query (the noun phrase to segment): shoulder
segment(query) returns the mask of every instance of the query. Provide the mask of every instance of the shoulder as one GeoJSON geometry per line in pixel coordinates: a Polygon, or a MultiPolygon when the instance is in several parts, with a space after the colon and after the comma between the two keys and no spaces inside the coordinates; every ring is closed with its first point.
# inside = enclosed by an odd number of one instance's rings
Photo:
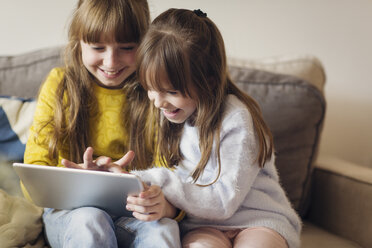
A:
{"type": "Polygon", "coordinates": [[[45,82],[46,84],[50,84],[52,83],[56,84],[61,82],[64,76],[65,71],[64,69],[60,67],[56,67],[51,70],[48,75],[45,82]]]}
{"type": "Polygon", "coordinates": [[[58,68],[54,68],[50,71],[43,84],[41,90],[40,94],[46,93],[48,94],[51,92],[55,92],[58,86],[61,82],[64,76],[64,69],[59,67],[58,68]]]}
{"type": "Polygon", "coordinates": [[[55,96],[57,91],[58,87],[62,81],[64,76],[64,69],[62,68],[53,68],[49,73],[42,85],[40,89],[38,97],[38,101],[39,105],[43,103],[47,105],[51,105],[55,102],[56,98],[55,96]]]}
{"type": "Polygon", "coordinates": [[[225,105],[225,112],[230,113],[228,112],[232,112],[243,111],[248,110],[246,106],[237,96],[230,94],[228,96],[227,94],[225,105]]]}
{"type": "Polygon", "coordinates": [[[229,94],[226,99],[225,106],[225,107],[223,115],[222,126],[223,128],[227,126],[232,127],[240,127],[249,128],[253,127],[252,117],[250,112],[245,104],[234,95],[229,94]]]}
{"type": "Polygon", "coordinates": [[[63,69],[65,68],[60,67],[56,67],[52,69],[51,70],[49,74],[49,76],[54,77],[60,78],[62,79],[64,75],[65,70],[63,69]]]}

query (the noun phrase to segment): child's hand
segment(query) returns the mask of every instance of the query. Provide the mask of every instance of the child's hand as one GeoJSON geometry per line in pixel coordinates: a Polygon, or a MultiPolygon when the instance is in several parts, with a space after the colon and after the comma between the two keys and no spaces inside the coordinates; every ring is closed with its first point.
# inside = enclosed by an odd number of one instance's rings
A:
{"type": "Polygon", "coordinates": [[[88,147],[84,153],[83,158],[84,161],[83,164],[77,164],[73,162],[66,159],[62,159],[61,162],[64,166],[68,168],[85,169],[89,170],[108,171],[116,173],[127,173],[125,167],[133,160],[135,155],[133,151],[130,151],[126,154],[120,159],[113,163],[111,158],[103,156],[98,157],[96,160],[93,160],[93,148],[88,147]]]}
{"type": "Polygon", "coordinates": [[[173,218],[176,216],[177,211],[175,207],[167,201],[160,187],[156,185],[149,186],[145,185],[145,190],[138,195],[131,195],[127,197],[127,204],[126,208],[130,211],[133,211],[133,215],[136,219],[144,221],[151,221],[158,220],[164,217],[173,218]]]}

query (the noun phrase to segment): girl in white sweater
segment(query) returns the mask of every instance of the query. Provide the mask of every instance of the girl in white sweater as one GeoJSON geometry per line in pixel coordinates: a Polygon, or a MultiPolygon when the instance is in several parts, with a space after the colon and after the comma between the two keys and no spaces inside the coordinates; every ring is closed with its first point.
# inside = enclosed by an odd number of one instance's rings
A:
{"type": "MultiPolygon", "coordinates": [[[[257,103],[234,84],[228,74],[223,39],[215,24],[200,10],[192,11],[180,9],[169,9],[154,20],[137,51],[138,74],[142,85],[148,91],[148,95],[158,112],[158,135],[160,163],[171,168],[157,167],[147,170],[130,172],[141,177],[144,182],[160,186],[167,200],[174,206],[186,212],[186,218],[180,223],[183,233],[183,247],[300,247],[299,235],[301,230],[301,221],[291,206],[280,184],[274,161],[274,152],[272,135],[264,121],[257,103]]],[[[146,206],[146,199],[141,196],[128,196],[128,209],[133,211],[135,216],[148,212],[151,206],[146,206]]]]}

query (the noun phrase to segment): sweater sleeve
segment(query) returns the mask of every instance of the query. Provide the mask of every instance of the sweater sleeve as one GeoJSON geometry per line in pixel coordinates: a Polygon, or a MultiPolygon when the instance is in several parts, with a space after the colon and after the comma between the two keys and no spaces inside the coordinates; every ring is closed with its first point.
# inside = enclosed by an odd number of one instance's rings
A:
{"type": "Polygon", "coordinates": [[[55,101],[55,93],[58,85],[61,81],[63,77],[63,73],[61,69],[56,68],[51,71],[43,85],[41,89],[38,97],[37,106],[34,115],[32,126],[30,128],[29,136],[28,140],[26,144],[26,148],[24,156],[24,162],[30,164],[53,165],[57,165],[59,161],[53,161],[49,158],[48,153],[48,146],[49,146],[47,137],[48,137],[53,129],[53,125],[47,122],[51,120],[54,113],[55,101]],[[43,128],[40,128],[45,125],[47,125],[43,128]]]}
{"type": "MultiPolygon", "coordinates": [[[[252,124],[251,117],[247,109],[246,111],[234,112],[234,114],[226,117],[223,122],[220,138],[221,174],[218,180],[213,184],[209,186],[203,187],[190,183],[190,179],[183,176],[185,173],[181,172],[182,164],[177,167],[174,171],[164,168],[154,168],[143,171],[134,171],[142,180],[148,183],[159,185],[162,189],[167,199],[175,206],[183,210],[189,215],[205,219],[220,220],[226,219],[232,216],[243,202],[250,190],[259,172],[260,168],[256,162],[257,150],[257,143],[252,124]]],[[[203,175],[209,173],[212,180],[217,176],[218,168],[217,159],[210,158],[203,175]]],[[[212,156],[216,156],[215,151],[212,156]]]]}

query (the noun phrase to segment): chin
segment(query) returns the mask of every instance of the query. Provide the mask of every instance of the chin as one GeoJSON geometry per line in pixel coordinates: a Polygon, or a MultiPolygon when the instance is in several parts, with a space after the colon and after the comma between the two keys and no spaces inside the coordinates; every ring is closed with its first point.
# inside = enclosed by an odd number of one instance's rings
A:
{"type": "Polygon", "coordinates": [[[185,122],[185,120],[172,120],[168,119],[169,122],[176,124],[181,124],[185,122]]]}

